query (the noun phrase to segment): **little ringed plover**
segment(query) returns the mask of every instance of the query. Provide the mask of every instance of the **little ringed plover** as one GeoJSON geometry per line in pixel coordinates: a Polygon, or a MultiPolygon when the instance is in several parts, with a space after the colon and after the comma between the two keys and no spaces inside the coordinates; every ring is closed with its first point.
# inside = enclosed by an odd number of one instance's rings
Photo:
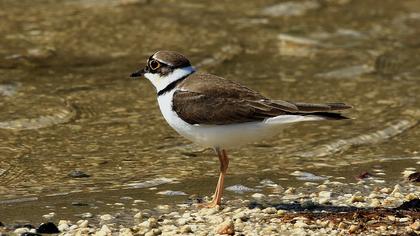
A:
{"type": "Polygon", "coordinates": [[[145,67],[133,73],[130,77],[139,77],[143,76],[149,80],[157,90],[158,103],[162,114],[169,125],[181,135],[195,143],[207,147],[213,148],[217,154],[220,162],[220,174],[213,200],[204,206],[212,207],[220,205],[224,187],[224,177],[228,168],[229,160],[225,149],[262,140],[276,135],[284,125],[303,121],[334,120],[347,119],[336,111],[351,108],[348,104],[340,103],[304,103],[270,99],[253,90],[233,81],[210,74],[198,73],[188,59],[180,53],[172,51],[159,51],[150,56],[145,67]]]}

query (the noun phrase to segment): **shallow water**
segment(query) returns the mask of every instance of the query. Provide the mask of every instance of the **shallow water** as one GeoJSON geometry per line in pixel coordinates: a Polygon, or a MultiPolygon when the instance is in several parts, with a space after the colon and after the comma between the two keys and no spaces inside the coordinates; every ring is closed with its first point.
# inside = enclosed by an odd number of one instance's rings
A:
{"type": "MultiPolygon", "coordinates": [[[[188,194],[210,195],[217,181],[218,161],[212,150],[199,147],[180,137],[166,124],[157,107],[155,91],[146,80],[129,80],[128,75],[139,67],[155,51],[161,49],[177,50],[188,56],[199,69],[239,81],[269,97],[294,101],[328,102],[341,101],[351,104],[356,108],[344,113],[354,119],[346,121],[297,124],[285,130],[274,139],[228,151],[231,159],[227,186],[238,184],[253,188],[262,180],[268,179],[285,187],[302,185],[307,180],[300,180],[290,174],[297,170],[346,182],[356,182],[354,175],[380,168],[386,174],[380,177],[389,184],[400,181],[402,171],[410,167],[419,169],[420,66],[420,3],[414,0],[382,1],[379,6],[375,0],[319,1],[309,6],[292,4],[294,15],[288,15],[272,1],[252,1],[208,3],[204,1],[78,1],[6,1],[0,3],[0,71],[0,221],[11,222],[25,221],[40,222],[42,214],[59,211],[57,218],[73,218],[84,212],[100,213],[120,210],[115,206],[106,204],[123,201],[121,197],[146,200],[139,208],[163,204],[173,205],[187,201],[188,196],[163,196],[155,193],[166,190],[182,191],[188,194]],[[141,188],[133,188],[133,184],[154,180],[167,177],[171,183],[157,181],[156,186],[140,184],[141,188]],[[80,170],[91,176],[86,178],[72,178],[67,175],[73,170],[80,170]],[[74,200],[91,204],[85,208],[73,205],[74,200]]],[[[246,196],[227,191],[226,196],[232,198],[246,196]]]]}

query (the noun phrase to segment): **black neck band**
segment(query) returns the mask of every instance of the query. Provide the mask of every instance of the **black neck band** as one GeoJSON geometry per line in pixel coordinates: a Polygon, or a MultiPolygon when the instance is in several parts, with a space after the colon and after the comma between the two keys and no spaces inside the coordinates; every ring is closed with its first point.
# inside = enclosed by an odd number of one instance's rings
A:
{"type": "Polygon", "coordinates": [[[169,84],[163,89],[159,91],[158,91],[157,95],[160,96],[170,91],[174,88],[176,87],[176,85],[183,81],[185,79],[194,72],[191,73],[186,75],[177,80],[172,82],[169,84]]]}

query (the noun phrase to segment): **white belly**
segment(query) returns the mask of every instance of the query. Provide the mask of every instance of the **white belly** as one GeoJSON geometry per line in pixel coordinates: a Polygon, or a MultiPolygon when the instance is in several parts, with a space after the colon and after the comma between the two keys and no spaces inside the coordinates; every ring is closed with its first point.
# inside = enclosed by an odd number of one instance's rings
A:
{"type": "Polygon", "coordinates": [[[243,145],[269,138],[279,133],[284,125],[301,121],[312,120],[318,120],[321,118],[315,117],[306,117],[295,115],[286,115],[270,118],[260,122],[250,122],[238,124],[220,125],[192,125],[180,119],[172,109],[172,98],[175,90],[172,91],[158,97],[158,101],[160,109],[164,117],[170,126],[176,130],[179,134],[192,141],[205,147],[216,147],[225,148],[243,145]]]}

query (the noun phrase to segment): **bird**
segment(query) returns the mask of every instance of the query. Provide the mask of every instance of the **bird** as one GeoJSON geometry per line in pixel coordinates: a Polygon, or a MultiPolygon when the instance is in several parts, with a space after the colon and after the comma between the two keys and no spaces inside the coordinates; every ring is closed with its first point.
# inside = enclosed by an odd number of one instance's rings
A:
{"type": "Polygon", "coordinates": [[[334,120],[349,119],[338,112],[353,107],[342,102],[326,103],[308,103],[271,99],[235,81],[227,79],[211,74],[198,72],[184,55],[175,51],[164,51],[156,52],[148,58],[145,67],[138,70],[129,76],[135,78],[144,77],[151,82],[157,92],[157,99],[161,113],[169,125],[180,135],[201,146],[214,149],[218,157],[220,164],[219,177],[215,192],[211,201],[202,204],[203,207],[211,208],[221,205],[225,178],[229,164],[227,149],[236,147],[263,140],[275,136],[285,126],[293,123],[305,121],[334,120]]]}

